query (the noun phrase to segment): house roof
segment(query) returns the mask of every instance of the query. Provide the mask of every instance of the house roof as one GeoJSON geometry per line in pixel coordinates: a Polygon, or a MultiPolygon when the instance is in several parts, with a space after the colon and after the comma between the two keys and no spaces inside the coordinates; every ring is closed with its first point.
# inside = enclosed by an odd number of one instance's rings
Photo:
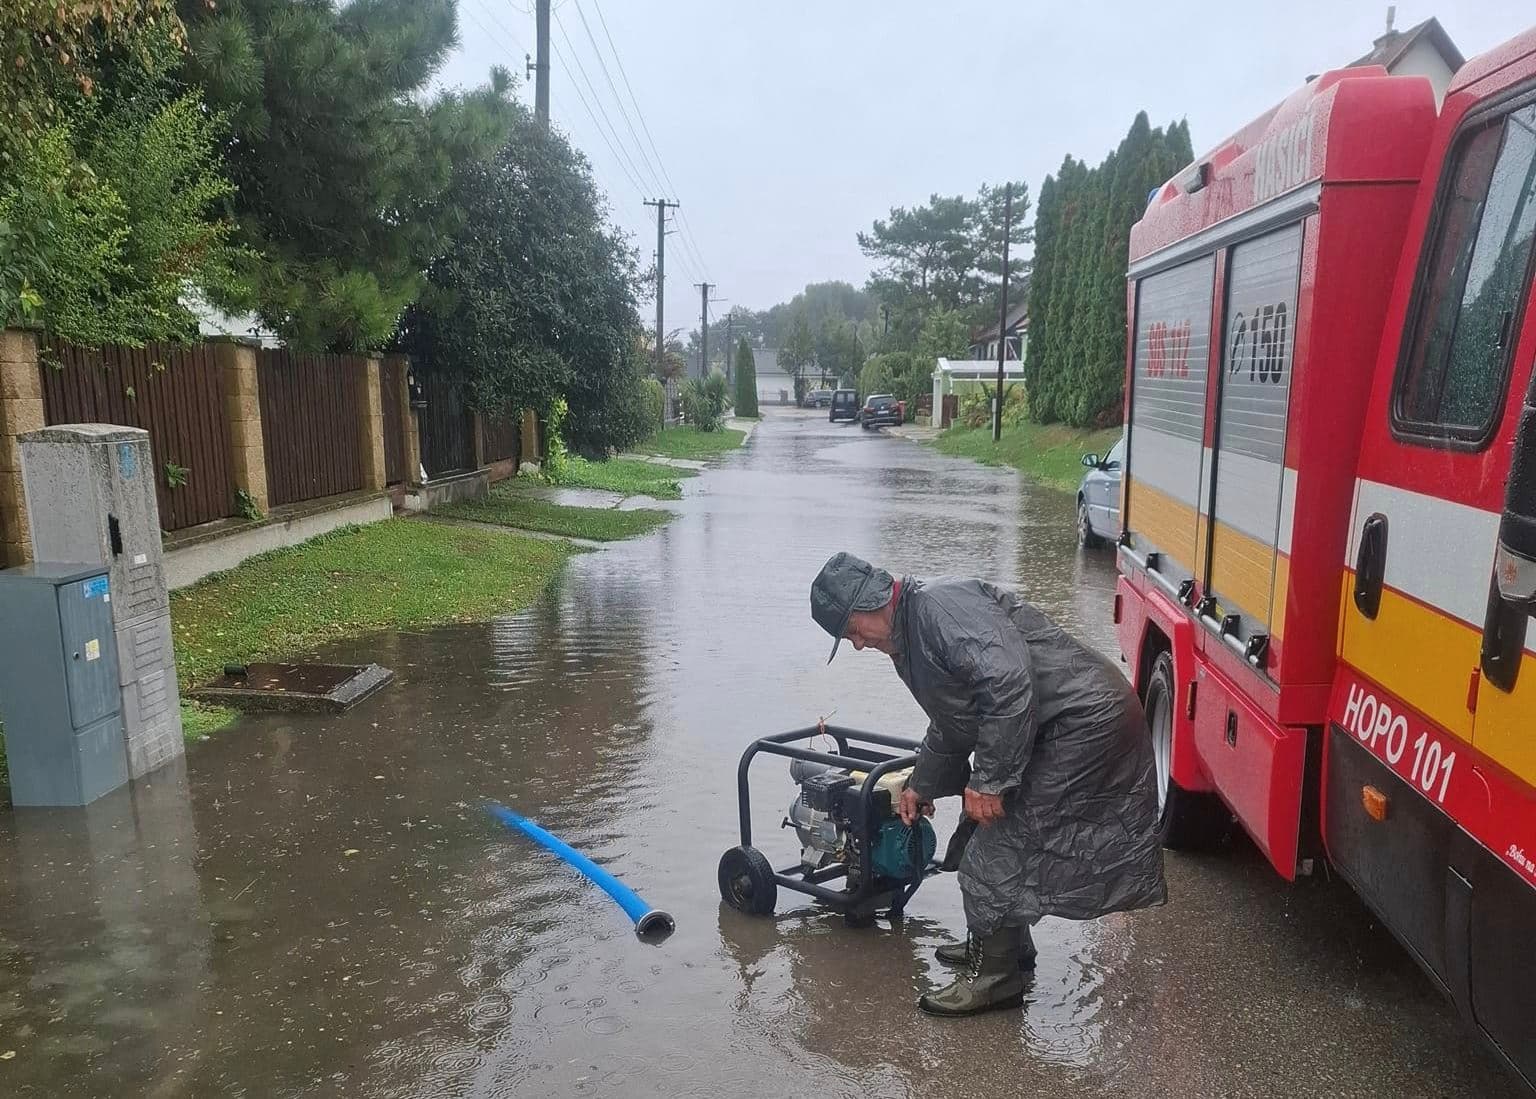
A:
{"type": "Polygon", "coordinates": [[[1432,17],[1405,31],[1393,30],[1376,39],[1370,52],[1350,63],[1348,67],[1358,67],[1370,65],[1381,65],[1390,71],[1417,42],[1426,38],[1442,57],[1453,72],[1461,68],[1466,60],[1436,18],[1432,17]]]}
{"type": "MultiPolygon", "coordinates": [[[[1025,299],[1009,311],[1006,318],[1006,330],[1011,332],[1028,326],[1027,310],[1028,310],[1027,293],[1025,299]]],[[[970,339],[973,344],[992,340],[996,338],[998,333],[998,325],[994,323],[988,326],[971,329],[970,339]]]]}

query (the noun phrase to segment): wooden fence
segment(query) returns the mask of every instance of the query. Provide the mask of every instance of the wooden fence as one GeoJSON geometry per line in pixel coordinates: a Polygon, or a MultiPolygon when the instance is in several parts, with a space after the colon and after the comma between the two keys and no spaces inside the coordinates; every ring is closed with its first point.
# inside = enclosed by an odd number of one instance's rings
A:
{"type": "Polygon", "coordinates": [[[361,438],[361,389],[365,376],[365,360],[358,356],[295,353],[285,349],[262,349],[257,365],[269,500],[274,506],[358,491],[364,486],[361,438]]]}
{"type": "Polygon", "coordinates": [[[386,484],[395,485],[406,481],[412,471],[406,469],[407,460],[405,443],[407,426],[410,422],[410,413],[406,403],[405,384],[410,362],[405,356],[384,356],[381,365],[381,398],[383,421],[386,484]]]}
{"type": "Polygon", "coordinates": [[[468,403],[468,385],[463,381],[429,372],[416,374],[427,406],[420,413],[421,447],[422,463],[430,479],[476,468],[474,442],[474,415],[468,403]]]}
{"type": "Polygon", "coordinates": [[[521,438],[519,421],[515,413],[507,412],[497,415],[483,414],[483,460],[488,463],[518,458],[520,454],[521,438]]]}
{"type": "Polygon", "coordinates": [[[107,423],[146,429],[150,437],[161,528],[172,531],[236,515],[235,494],[228,444],[228,429],[221,376],[211,345],[84,348],[53,339],[43,346],[40,357],[45,420],[50,424],[107,423]]]}

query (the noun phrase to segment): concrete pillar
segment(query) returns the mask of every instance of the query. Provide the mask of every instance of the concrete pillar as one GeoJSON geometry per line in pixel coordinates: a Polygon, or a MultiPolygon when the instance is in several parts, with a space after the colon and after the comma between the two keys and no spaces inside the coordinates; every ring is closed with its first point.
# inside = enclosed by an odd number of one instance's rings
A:
{"type": "Polygon", "coordinates": [[[475,468],[480,469],[487,466],[486,453],[486,439],[485,420],[483,414],[477,411],[472,414],[472,430],[473,452],[475,468]]]}
{"type": "Polygon", "coordinates": [[[405,410],[401,420],[405,437],[402,451],[404,458],[404,480],[407,485],[418,485],[422,482],[421,468],[419,410],[412,405],[410,389],[410,364],[408,359],[403,359],[403,369],[398,371],[399,399],[401,408],[405,410]]]}
{"type": "Polygon", "coordinates": [[[524,409],[522,415],[522,421],[520,436],[521,462],[541,462],[542,456],[538,450],[538,438],[537,415],[533,409],[524,409]]]}
{"type": "Polygon", "coordinates": [[[0,566],[16,566],[32,561],[32,548],[21,475],[20,449],[17,436],[46,426],[36,334],[27,330],[5,329],[0,334],[0,566]]]}
{"type": "Polygon", "coordinates": [[[215,360],[222,376],[232,473],[236,488],[248,494],[259,511],[265,515],[270,505],[262,428],[257,364],[258,350],[254,343],[237,339],[217,339],[209,341],[214,347],[215,360]]]}
{"type": "Polygon", "coordinates": [[[384,423],[381,382],[382,370],[381,356],[371,355],[362,360],[363,376],[359,406],[363,480],[363,489],[370,491],[383,491],[387,482],[384,442],[384,423]]]}

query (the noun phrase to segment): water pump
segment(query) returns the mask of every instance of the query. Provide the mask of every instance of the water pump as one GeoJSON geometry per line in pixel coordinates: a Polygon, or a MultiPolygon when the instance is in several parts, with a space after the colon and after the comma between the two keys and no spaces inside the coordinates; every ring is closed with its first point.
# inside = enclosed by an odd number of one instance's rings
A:
{"type": "Polygon", "coordinates": [[[897,817],[896,806],[915,762],[915,741],[829,726],[824,732],[838,747],[834,754],[791,744],[821,731],[820,727],[762,738],[746,749],[738,774],[743,843],[723,855],[719,872],[722,895],[731,906],[757,915],[772,912],[779,885],[809,895],[843,913],[851,924],[868,924],[880,910],[899,914],[927,873],[934,872],[935,835],[930,821],[920,817],[910,828],[897,817]],[[790,775],[799,788],[780,824],[796,833],[800,849],[799,864],[775,871],[761,852],[752,847],[747,772],[751,761],[760,751],[791,758],[790,775]],[[905,754],[891,754],[878,748],[907,749],[905,754]],[[842,890],[830,888],[827,883],[843,879],[842,890]]]}

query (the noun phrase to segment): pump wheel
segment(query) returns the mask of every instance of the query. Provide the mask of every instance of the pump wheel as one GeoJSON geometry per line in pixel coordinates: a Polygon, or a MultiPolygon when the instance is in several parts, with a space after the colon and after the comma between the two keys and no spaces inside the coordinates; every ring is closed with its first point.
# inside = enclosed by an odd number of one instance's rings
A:
{"type": "Polygon", "coordinates": [[[1158,656],[1146,689],[1144,704],[1152,744],[1160,813],[1158,829],[1159,841],[1164,847],[1175,850],[1204,850],[1215,846],[1227,836],[1231,823],[1231,814],[1216,795],[1204,792],[1188,791],[1178,785],[1171,774],[1175,698],[1173,662],[1170,653],[1164,652],[1158,656]]]}
{"type": "Polygon", "coordinates": [[[718,878],[722,898],[735,909],[752,915],[768,915],[773,912],[776,902],[777,887],[771,865],[761,852],[751,846],[738,846],[727,850],[719,861],[718,878]]]}

